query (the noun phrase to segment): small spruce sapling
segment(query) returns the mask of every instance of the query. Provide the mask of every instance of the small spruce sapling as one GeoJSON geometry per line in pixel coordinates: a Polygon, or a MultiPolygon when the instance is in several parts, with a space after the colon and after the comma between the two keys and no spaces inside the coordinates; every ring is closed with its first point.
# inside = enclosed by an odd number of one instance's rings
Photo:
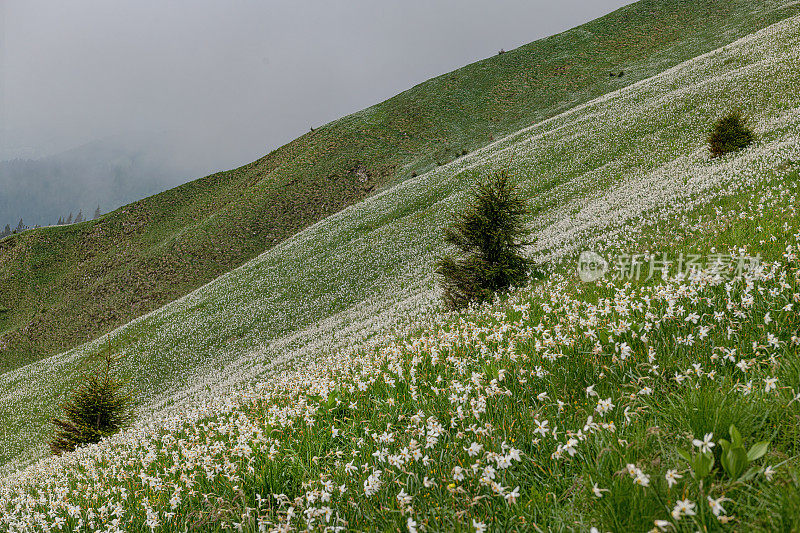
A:
{"type": "Polygon", "coordinates": [[[755,135],[750,128],[748,128],[740,111],[734,111],[723,117],[717,120],[707,138],[708,145],[712,158],[719,157],[728,153],[742,149],[751,144],[755,140],[755,135]]]}
{"type": "Polygon", "coordinates": [[[455,221],[445,229],[445,241],[454,246],[461,252],[461,257],[455,258],[447,256],[438,260],[436,272],[439,276],[445,304],[450,309],[464,308],[472,302],[480,303],[489,299],[495,294],[511,287],[524,285],[528,279],[532,263],[520,253],[526,243],[522,238],[528,233],[523,221],[528,212],[526,201],[504,172],[499,172],[478,184],[474,191],[472,200],[463,212],[455,215],[455,221]]]}
{"type": "Polygon", "coordinates": [[[130,424],[133,418],[132,406],[134,398],[126,391],[128,382],[117,377],[116,372],[117,359],[108,347],[102,357],[100,372],[91,372],[85,376],[83,382],[61,406],[64,418],[55,418],[51,420],[55,428],[55,434],[50,443],[51,450],[56,455],[72,451],[78,447],[98,442],[103,438],[114,434],[130,424]]]}

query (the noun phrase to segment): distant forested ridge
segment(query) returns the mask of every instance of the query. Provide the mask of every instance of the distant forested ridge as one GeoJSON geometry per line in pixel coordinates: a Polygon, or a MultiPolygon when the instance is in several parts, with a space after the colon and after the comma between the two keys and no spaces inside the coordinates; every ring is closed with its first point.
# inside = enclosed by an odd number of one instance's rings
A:
{"type": "MultiPolygon", "coordinates": [[[[6,224],[4,228],[0,229],[0,239],[13,234],[17,234],[29,229],[34,229],[42,226],[39,224],[32,226],[25,225],[24,218],[21,218],[13,229],[9,224],[6,224]]],[[[67,217],[60,216],[57,221],[52,224],[45,224],[48,225],[55,225],[59,226],[80,223],[90,218],[84,216],[82,210],[78,210],[78,214],[74,216],[71,211],[67,217]]],[[[94,214],[91,218],[96,219],[102,215],[102,212],[99,205],[98,205],[94,212],[94,214]]]]}
{"type": "Polygon", "coordinates": [[[98,205],[109,211],[176,186],[211,169],[200,168],[186,154],[178,155],[168,142],[161,139],[124,138],[120,137],[89,143],[74,149],[40,159],[13,159],[0,161],[0,236],[7,225],[13,233],[22,218],[26,228],[57,225],[59,218],[66,224],[72,212],[72,223],[81,211],[83,220],[91,218],[98,205]]]}

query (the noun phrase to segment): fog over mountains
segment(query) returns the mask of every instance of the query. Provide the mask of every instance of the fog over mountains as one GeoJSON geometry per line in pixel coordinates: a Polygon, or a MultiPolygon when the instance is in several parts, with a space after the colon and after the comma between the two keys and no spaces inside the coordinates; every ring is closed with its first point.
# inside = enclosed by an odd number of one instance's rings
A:
{"type": "Polygon", "coordinates": [[[432,77],[593,19],[633,0],[562,0],[558,2],[505,0],[489,3],[482,0],[308,2],[132,2],[1,0],[0,5],[0,232],[7,223],[14,228],[22,217],[27,225],[50,224],[80,209],[91,215],[99,203],[103,212],[177,184],[251,162],[308,131],[390,97],[432,77]],[[173,132],[171,142],[147,138],[128,145],[108,138],[128,131],[173,132]]]}
{"type": "Polygon", "coordinates": [[[13,159],[0,162],[0,232],[7,223],[13,230],[22,218],[26,226],[54,225],[61,216],[65,221],[71,212],[75,217],[82,210],[84,218],[91,218],[98,206],[105,213],[136,200],[146,197],[216,170],[207,163],[194,162],[168,134],[151,135],[131,134],[117,136],[89,143],[61,153],[40,159],[13,159]]]}

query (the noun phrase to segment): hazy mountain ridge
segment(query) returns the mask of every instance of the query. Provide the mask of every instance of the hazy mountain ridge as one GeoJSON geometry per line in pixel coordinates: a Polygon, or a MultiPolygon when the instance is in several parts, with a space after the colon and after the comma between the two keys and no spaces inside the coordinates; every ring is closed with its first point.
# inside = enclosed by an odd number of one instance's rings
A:
{"type": "Polygon", "coordinates": [[[61,216],[66,220],[70,212],[75,216],[82,210],[85,217],[91,218],[98,205],[104,213],[175,186],[209,170],[193,163],[185,153],[177,154],[166,136],[154,134],[151,138],[140,134],[119,136],[86,144],[58,154],[39,159],[16,159],[0,161],[0,228],[7,224],[14,228],[21,218],[28,227],[54,225],[61,216]]]}

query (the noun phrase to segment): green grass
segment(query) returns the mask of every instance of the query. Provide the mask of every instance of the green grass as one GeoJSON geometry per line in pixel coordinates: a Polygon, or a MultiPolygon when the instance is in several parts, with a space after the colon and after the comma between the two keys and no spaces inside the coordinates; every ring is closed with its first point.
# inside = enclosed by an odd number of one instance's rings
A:
{"type": "MultiPolygon", "coordinates": [[[[800,158],[791,149],[798,125],[791,110],[799,103],[794,90],[797,65],[792,60],[797,37],[791,24],[726,50],[687,63],[662,75],[522,131],[464,158],[394,187],[309,228],[189,296],[116,330],[109,338],[123,356],[137,393],[143,414],[180,407],[187,396],[273,377],[305,360],[343,349],[394,327],[432,298],[432,260],[443,251],[439,229],[477,176],[505,167],[517,177],[538,212],[531,222],[539,241],[529,252],[554,264],[573,260],[578,249],[593,247],[604,253],[619,250],[649,234],[652,242],[670,246],[675,235],[704,229],[683,221],[694,210],[712,209],[715,199],[778,184],[791,168],[785,161],[800,158]],[[737,103],[753,115],[761,139],[752,148],[715,162],[709,161],[704,147],[705,129],[730,103],[724,96],[734,87],[743,87],[737,103]],[[600,164],[606,152],[615,156],[600,164]],[[663,140],[653,147],[654,134],[663,140]],[[652,113],[656,101],[662,112],[652,113]]],[[[3,422],[2,462],[30,461],[43,453],[48,418],[105,340],[103,339],[0,376],[0,418],[3,422]]]]}
{"type": "MultiPolygon", "coordinates": [[[[312,224],[374,193],[452,160],[465,151],[472,152],[505,135],[558,114],[601,95],[646,78],[680,62],[723,45],[767,25],[797,13],[800,7],[784,1],[720,0],[660,2],[644,0],[582,26],[487,59],[425,82],[383,103],[321,127],[254,162],[231,171],[218,173],[119,209],[99,219],[74,226],[36,230],[0,241],[0,306],[9,309],[0,320],[0,370],[7,371],[79,345],[182,296],[251,259],[312,224]],[[608,71],[625,70],[623,78],[609,78],[608,71]]],[[[602,166],[612,154],[607,150],[593,164],[602,166]]]]}
{"type": "MultiPolygon", "coordinates": [[[[749,187],[765,187],[786,173],[786,140],[794,138],[797,125],[790,110],[795,103],[793,53],[796,36],[784,28],[780,43],[767,33],[756,46],[748,42],[688,63],[663,75],[515,134],[484,150],[395,187],[306,230],[190,296],[117,330],[111,337],[118,351],[124,355],[144,412],[161,409],[161,402],[175,403],[183,393],[259,378],[309,356],[344,347],[376,333],[405,312],[398,302],[414,308],[430,298],[432,258],[443,251],[438,228],[447,220],[447,212],[463,200],[463,191],[482,173],[505,167],[518,177],[538,211],[532,222],[539,239],[532,252],[548,261],[569,260],[579,245],[609,252],[642,236],[641,226],[655,225],[657,238],[672,242],[670,228],[692,229],[682,222],[686,209],[749,187]],[[760,124],[762,140],[753,148],[717,162],[709,162],[703,149],[704,127],[729,106],[723,95],[744,80],[756,79],[738,99],[760,124]],[[654,151],[651,138],[655,133],[664,139],[654,151]],[[616,157],[598,165],[606,151],[616,157]],[[651,113],[656,100],[664,111],[651,113]],[[761,89],[770,86],[768,98],[761,89]]],[[[105,341],[99,341],[2,376],[0,412],[6,430],[3,461],[32,459],[40,453],[48,427],[44,422],[77,378],[75,374],[105,341]]]]}
{"type": "MultiPolygon", "coordinates": [[[[296,376],[302,386],[269,388],[217,415],[174,419],[169,430],[155,431],[142,440],[121,439],[89,454],[90,470],[82,457],[43,469],[61,487],[69,479],[68,502],[89,509],[109,500],[121,502],[128,530],[149,530],[141,502],[160,510],[160,525],[171,531],[191,527],[217,532],[242,525],[245,531],[257,531],[259,518],[271,524],[285,518],[288,507],[269,495],[281,495],[300,509],[331,507],[334,525],[350,530],[407,530],[408,517],[427,530],[473,531],[472,520],[488,523],[491,531],[567,531],[595,526],[602,531],[647,531],[656,520],[668,520],[676,531],[794,531],[800,524],[798,467],[798,402],[791,402],[800,369],[799,346],[788,338],[797,334],[797,312],[776,311],[800,291],[797,261],[787,263],[777,254],[789,285],[780,290],[777,277],[756,279],[750,292],[741,284],[699,283],[681,296],[680,283],[619,285],[611,283],[579,285],[580,291],[563,289],[574,273],[517,291],[493,304],[457,315],[435,315],[421,330],[384,340],[378,347],[359,347],[354,356],[323,372],[296,376]],[[676,450],[691,447],[690,438],[712,432],[719,440],[733,422],[741,429],[746,443],[769,439],[769,453],[755,464],[752,480],[732,480],[718,468],[701,484],[694,480],[676,450]],[[785,348],[754,355],[750,379],[775,375],[784,386],[772,393],[740,393],[741,371],[720,360],[718,347],[737,346],[743,357],[750,342],[764,337],[764,312],[774,314],[770,329],[786,341],[785,348]],[[517,501],[509,503],[478,482],[469,465],[492,456],[465,452],[474,441],[495,454],[517,449],[521,458],[495,473],[506,494],[519,487],[517,501]],[[607,331],[620,320],[652,323],[646,341],[637,327],[596,342],[583,334],[593,303],[605,299],[623,305],[591,326],[592,331],[607,331]],[[593,429],[579,443],[575,456],[552,457],[556,444],[565,442],[564,432],[582,428],[591,414],[597,423],[615,423],[615,430],[593,429]],[[372,457],[382,449],[400,456],[414,439],[422,448],[420,457],[397,469],[372,457]],[[559,345],[559,358],[549,360],[535,344],[560,328],[577,342],[559,345]],[[666,303],[673,295],[685,310],[702,314],[697,326],[665,317],[666,303]],[[676,338],[703,326],[710,326],[711,336],[691,347],[676,345],[676,338]],[[668,513],[678,498],[697,503],[697,515],[671,520],[668,513]],[[362,482],[377,467],[385,482],[373,496],[364,496],[362,482]],[[721,498],[731,524],[723,525],[704,501],[705,495],[721,498]],[[725,307],[747,292],[759,295],[741,317],[725,307]],[[643,470],[650,478],[649,487],[637,487],[624,470],[629,463],[643,470]],[[560,427],[558,438],[535,434],[538,420],[560,427]],[[607,415],[596,413],[598,399],[609,397],[616,406],[607,415]],[[400,490],[413,496],[413,511],[403,510],[396,497],[400,490]],[[634,347],[626,360],[619,360],[614,345],[623,341],[634,347]],[[663,475],[672,468],[683,476],[676,487],[668,487],[663,475]],[[476,418],[469,411],[479,397],[486,399],[486,412],[476,418]],[[204,467],[234,464],[227,476],[204,467]],[[469,430],[491,423],[491,432],[477,437],[469,430]],[[371,435],[393,434],[393,442],[381,445],[371,435]],[[92,486],[109,492],[104,496],[84,497],[92,486]],[[689,369],[698,362],[707,374],[692,377],[689,369]],[[768,464],[777,469],[771,481],[762,472],[768,464]],[[455,466],[466,470],[465,479],[453,478],[455,466]],[[249,445],[249,452],[234,452],[236,443],[249,445]],[[636,392],[647,384],[654,390],[650,396],[636,392]],[[430,431],[432,419],[443,425],[440,432],[430,431]],[[673,372],[685,375],[683,384],[675,384],[673,372]],[[459,421],[456,405],[462,405],[466,420],[459,421]],[[726,333],[729,327],[737,333],[733,344],[726,333]],[[591,492],[594,485],[603,490],[599,499],[591,492]],[[546,334],[530,332],[541,323],[546,334]],[[724,318],[712,319],[711,311],[720,311],[724,318]],[[584,392],[592,384],[598,397],[584,392]],[[604,350],[590,356],[596,344],[604,350]],[[180,496],[173,509],[169,499],[180,496]]],[[[735,245],[731,234],[756,239],[778,212],[789,227],[770,235],[797,248],[800,232],[797,173],[772,189],[790,193],[761,214],[748,207],[749,191],[732,198],[739,216],[713,239],[701,232],[685,239],[685,248],[735,245]]],[[[64,505],[58,501],[49,506],[62,516],[64,505]]],[[[27,490],[38,490],[39,476],[27,490]]],[[[773,248],[757,248],[768,256],[773,248]]]]}
{"type": "Polygon", "coordinates": [[[796,256],[800,240],[800,93],[800,18],[792,18],[664,73],[531,126],[453,162],[389,188],[310,227],[204,287],[93,342],[0,375],[0,458],[8,475],[0,480],[0,519],[26,524],[63,517],[67,531],[80,528],[68,505],[80,505],[82,519],[104,528],[112,519],[108,505],[121,507],[125,530],[256,530],[285,521],[291,504],[294,527],[309,527],[308,518],[348,530],[407,531],[410,517],[424,530],[474,531],[473,520],[496,531],[648,531],[661,519],[676,531],[796,531],[800,525],[800,483],[798,433],[800,374],[800,275],[796,256]],[[504,168],[517,178],[535,210],[530,222],[536,242],[527,252],[550,267],[547,279],[460,314],[441,314],[432,274],[434,259],[445,250],[440,229],[479,177],[504,168]],[[53,410],[108,341],[123,358],[140,406],[137,427],[78,453],[19,468],[43,456],[53,410]],[[705,278],[579,283],[575,270],[578,252],[589,248],[611,258],[618,253],[755,254],[774,264],[767,273],[732,281],[705,278]],[[696,450],[692,438],[726,438],[733,422],[748,445],[766,439],[771,445],[746,479],[731,479],[720,467],[720,445],[715,446],[716,468],[700,483],[677,450],[696,450]],[[704,142],[709,126],[735,104],[751,116],[758,140],[746,150],[711,160],[704,142]],[[695,503],[695,515],[670,516],[677,500],[695,503]],[[477,473],[494,463],[496,487],[471,471],[477,461],[477,473]],[[730,523],[722,523],[706,501],[720,499],[730,523]],[[647,476],[649,486],[638,486],[627,465],[647,476]],[[365,487],[379,469],[381,482],[372,494],[365,487]],[[664,477],[671,469],[683,476],[673,488],[664,477]],[[599,409],[606,398],[615,405],[605,413],[599,409]],[[474,442],[483,447],[475,456],[467,452],[474,442]],[[411,510],[397,497],[411,495],[411,510]],[[535,433],[545,419],[549,430],[535,433]]]}

